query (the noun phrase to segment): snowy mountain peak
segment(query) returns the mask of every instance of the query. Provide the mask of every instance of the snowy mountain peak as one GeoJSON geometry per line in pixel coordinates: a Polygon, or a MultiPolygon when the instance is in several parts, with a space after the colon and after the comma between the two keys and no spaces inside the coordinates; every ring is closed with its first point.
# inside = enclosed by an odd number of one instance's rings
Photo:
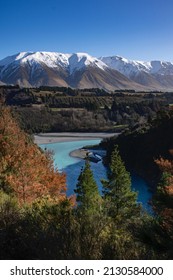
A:
{"type": "Polygon", "coordinates": [[[140,72],[145,72],[149,74],[173,75],[173,63],[169,62],[157,61],[144,62],[146,61],[129,60],[125,58],[118,56],[111,56],[109,57],[101,57],[100,60],[104,62],[107,66],[120,72],[126,76],[130,78],[134,75],[140,72]]]}
{"type": "Polygon", "coordinates": [[[69,58],[69,67],[71,75],[74,71],[78,70],[78,71],[83,68],[86,68],[88,66],[97,67],[103,70],[106,68],[108,68],[108,66],[103,62],[94,57],[93,57],[86,53],[73,53],[69,58]]]}
{"type": "Polygon", "coordinates": [[[18,54],[17,53],[15,60],[17,61],[23,59],[28,56],[32,54],[33,53],[27,52],[22,52],[18,54]]]}
{"type": "Polygon", "coordinates": [[[32,86],[49,85],[67,86],[84,88],[87,87],[97,87],[112,90],[116,88],[134,88],[138,90],[145,88],[146,90],[150,89],[173,90],[173,63],[164,61],[149,61],[149,62],[134,60],[130,60],[118,55],[114,56],[97,58],[85,53],[80,52],[71,54],[55,52],[43,52],[21,52],[15,55],[10,56],[0,61],[0,81],[7,84],[17,84],[28,87],[32,86]]]}
{"type": "Polygon", "coordinates": [[[29,53],[25,54],[22,58],[22,54],[17,57],[20,61],[20,64],[24,64],[29,63],[30,67],[31,66],[34,64],[44,64],[49,67],[52,68],[56,68],[60,66],[65,68],[68,67],[68,55],[62,54],[63,53],[49,52],[32,52],[34,53],[29,53]]]}
{"type": "Polygon", "coordinates": [[[71,75],[74,71],[79,71],[84,68],[88,66],[97,67],[103,70],[108,67],[105,63],[101,61],[94,57],[93,57],[86,53],[80,53],[68,54],[53,52],[22,52],[12,56],[8,57],[0,61],[0,66],[2,66],[5,68],[9,65],[13,63],[15,64],[24,65],[26,64],[31,67],[34,66],[35,68],[37,64],[39,68],[43,64],[48,67],[53,68],[58,68],[60,67],[64,69],[69,71],[71,75]]]}

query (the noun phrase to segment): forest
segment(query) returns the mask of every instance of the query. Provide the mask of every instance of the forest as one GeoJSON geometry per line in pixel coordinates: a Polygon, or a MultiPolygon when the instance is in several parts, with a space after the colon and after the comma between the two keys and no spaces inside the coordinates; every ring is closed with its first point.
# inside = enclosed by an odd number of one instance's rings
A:
{"type": "Polygon", "coordinates": [[[167,110],[173,102],[173,95],[169,93],[164,93],[154,92],[146,93],[144,92],[136,93],[130,90],[122,91],[117,91],[110,93],[100,89],[88,89],[80,90],[68,88],[46,87],[21,89],[17,86],[0,86],[0,95],[3,96],[6,105],[11,107],[13,114],[18,120],[22,128],[28,133],[53,132],[77,131],[86,132],[109,131],[118,132],[131,127],[147,124],[148,120],[154,118],[159,110],[167,110]]]}
{"type": "MultiPolygon", "coordinates": [[[[89,161],[86,157],[85,165],[78,178],[74,196],[66,197],[66,175],[54,168],[52,154],[44,152],[32,141],[32,137],[21,128],[21,124],[14,114],[13,108],[5,105],[6,101],[2,98],[0,109],[0,259],[65,259],[69,260],[86,259],[120,259],[124,260],[133,259],[173,259],[173,158],[173,150],[170,145],[164,147],[170,149],[164,154],[158,154],[153,163],[160,169],[160,179],[151,202],[154,214],[146,213],[136,201],[136,192],[131,190],[131,177],[121,156],[122,148],[119,140],[111,143],[107,156],[108,172],[108,179],[103,181],[103,193],[100,194],[92,173],[89,161]]],[[[155,121],[154,129],[160,129],[160,134],[166,123],[171,126],[172,114],[160,114],[155,121]]],[[[141,139],[149,131],[150,138],[152,129],[148,124],[145,130],[136,132],[141,139]]],[[[134,133],[127,130],[120,138],[124,139],[134,133]]],[[[171,136],[168,133],[165,137],[171,136]]],[[[102,143],[107,146],[106,142],[102,143]]]]}

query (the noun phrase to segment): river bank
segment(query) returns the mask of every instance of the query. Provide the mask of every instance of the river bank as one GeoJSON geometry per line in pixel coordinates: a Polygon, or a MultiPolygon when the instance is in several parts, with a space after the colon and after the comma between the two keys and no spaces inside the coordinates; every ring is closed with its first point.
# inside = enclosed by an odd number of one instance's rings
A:
{"type": "Polygon", "coordinates": [[[34,141],[37,145],[53,143],[70,142],[74,141],[87,140],[101,139],[100,140],[107,138],[110,138],[119,134],[117,133],[108,133],[104,132],[94,133],[87,133],[69,132],[62,132],[58,133],[46,133],[38,134],[34,135],[34,141]]]}
{"type": "Polygon", "coordinates": [[[85,149],[81,148],[82,149],[77,149],[73,151],[71,151],[69,155],[72,157],[83,159],[85,159],[87,155],[88,151],[89,150],[85,149]]]}

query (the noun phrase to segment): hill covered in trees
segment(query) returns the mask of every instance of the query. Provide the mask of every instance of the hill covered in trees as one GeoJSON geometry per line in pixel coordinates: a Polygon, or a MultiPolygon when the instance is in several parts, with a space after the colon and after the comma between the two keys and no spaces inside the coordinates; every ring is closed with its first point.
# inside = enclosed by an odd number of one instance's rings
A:
{"type": "Polygon", "coordinates": [[[118,145],[122,159],[123,159],[128,169],[135,171],[140,175],[147,179],[152,188],[156,186],[160,178],[160,172],[158,167],[154,161],[161,156],[170,159],[171,157],[169,152],[173,147],[173,114],[172,109],[168,111],[162,111],[158,112],[156,116],[141,127],[133,127],[133,129],[128,130],[123,133],[116,138],[112,138],[109,140],[104,140],[102,144],[107,150],[107,159],[109,163],[111,155],[114,148],[114,145],[118,145]]]}
{"type": "Polygon", "coordinates": [[[121,90],[110,93],[100,89],[74,89],[62,87],[44,87],[29,89],[20,89],[17,85],[16,87],[2,86],[0,90],[6,104],[12,107],[13,113],[18,119],[23,129],[30,133],[48,132],[73,131],[93,132],[100,131],[121,131],[125,128],[146,123],[149,118],[153,118],[159,110],[166,109],[173,101],[173,96],[169,93],[158,93],[160,92],[147,93],[143,92],[137,93],[131,90],[121,90]]]}
{"type": "Polygon", "coordinates": [[[11,115],[10,110],[2,105],[0,108],[0,163],[1,161],[0,170],[0,184],[2,189],[7,193],[14,194],[20,203],[30,202],[43,196],[49,196],[53,198],[62,199],[65,195],[66,188],[65,175],[60,173],[54,169],[53,160],[50,153],[45,154],[34,144],[29,136],[19,128],[15,120],[11,115]]]}
{"type": "MultiPolygon", "coordinates": [[[[111,147],[109,160],[108,179],[103,182],[104,190],[102,196],[99,192],[97,185],[94,180],[89,161],[87,159],[84,167],[81,171],[75,191],[77,197],[66,197],[66,189],[65,174],[60,173],[54,168],[51,155],[43,153],[26,133],[22,131],[9,109],[1,104],[0,117],[0,253],[0,259],[173,259],[173,238],[172,234],[173,216],[173,194],[172,190],[173,170],[172,152],[157,157],[155,162],[161,170],[162,175],[152,202],[155,215],[151,216],[143,211],[141,207],[136,201],[136,193],[131,190],[131,179],[120,156],[117,146],[114,146],[115,142],[111,142],[111,147]]],[[[172,117],[168,114],[164,118],[157,118],[153,135],[155,135],[157,130],[162,131],[163,122],[172,128],[172,117]]],[[[148,130],[149,136],[152,130],[148,130]]],[[[145,135],[144,131],[139,135],[145,135]]],[[[172,147],[168,145],[164,149],[172,147]]],[[[122,145],[119,150],[122,151],[122,145]]]]}

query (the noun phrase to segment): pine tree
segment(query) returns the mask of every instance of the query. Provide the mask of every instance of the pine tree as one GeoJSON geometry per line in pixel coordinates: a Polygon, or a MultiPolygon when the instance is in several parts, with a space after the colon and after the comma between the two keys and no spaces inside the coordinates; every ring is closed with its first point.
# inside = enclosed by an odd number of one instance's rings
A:
{"type": "Polygon", "coordinates": [[[84,169],[82,169],[80,174],[78,178],[78,181],[77,186],[75,192],[77,196],[76,199],[78,203],[78,208],[83,211],[86,213],[84,214],[92,214],[99,209],[99,206],[101,201],[101,197],[99,193],[97,185],[94,179],[93,174],[91,170],[89,161],[87,158],[86,160],[84,169]]]}
{"type": "Polygon", "coordinates": [[[106,221],[103,215],[102,208],[102,199],[99,193],[97,185],[94,179],[93,174],[91,170],[88,158],[85,163],[85,167],[81,171],[78,180],[77,186],[75,192],[77,196],[76,199],[78,203],[77,207],[75,211],[76,223],[76,254],[75,258],[86,259],[101,259],[101,250],[103,238],[102,239],[104,229],[104,225],[106,221]]]}
{"type": "Polygon", "coordinates": [[[103,191],[105,199],[109,202],[109,214],[110,216],[120,220],[128,219],[132,218],[132,216],[137,214],[137,211],[139,214],[139,206],[138,206],[136,201],[137,195],[137,193],[131,190],[131,182],[130,175],[126,170],[125,166],[119,154],[119,152],[117,146],[116,146],[112,154],[111,159],[110,170],[108,174],[108,181],[103,181],[104,190],[103,191]]]}
{"type": "Polygon", "coordinates": [[[131,190],[131,182],[129,173],[126,171],[125,166],[119,154],[117,147],[116,147],[112,154],[109,173],[108,174],[108,180],[103,182],[104,206],[104,210],[107,215],[107,219],[109,222],[106,228],[107,235],[106,240],[103,247],[103,258],[107,259],[126,259],[137,258],[138,253],[138,249],[135,244],[133,233],[133,225],[137,222],[137,218],[139,218],[140,208],[137,204],[136,200],[137,194],[131,190]]]}

